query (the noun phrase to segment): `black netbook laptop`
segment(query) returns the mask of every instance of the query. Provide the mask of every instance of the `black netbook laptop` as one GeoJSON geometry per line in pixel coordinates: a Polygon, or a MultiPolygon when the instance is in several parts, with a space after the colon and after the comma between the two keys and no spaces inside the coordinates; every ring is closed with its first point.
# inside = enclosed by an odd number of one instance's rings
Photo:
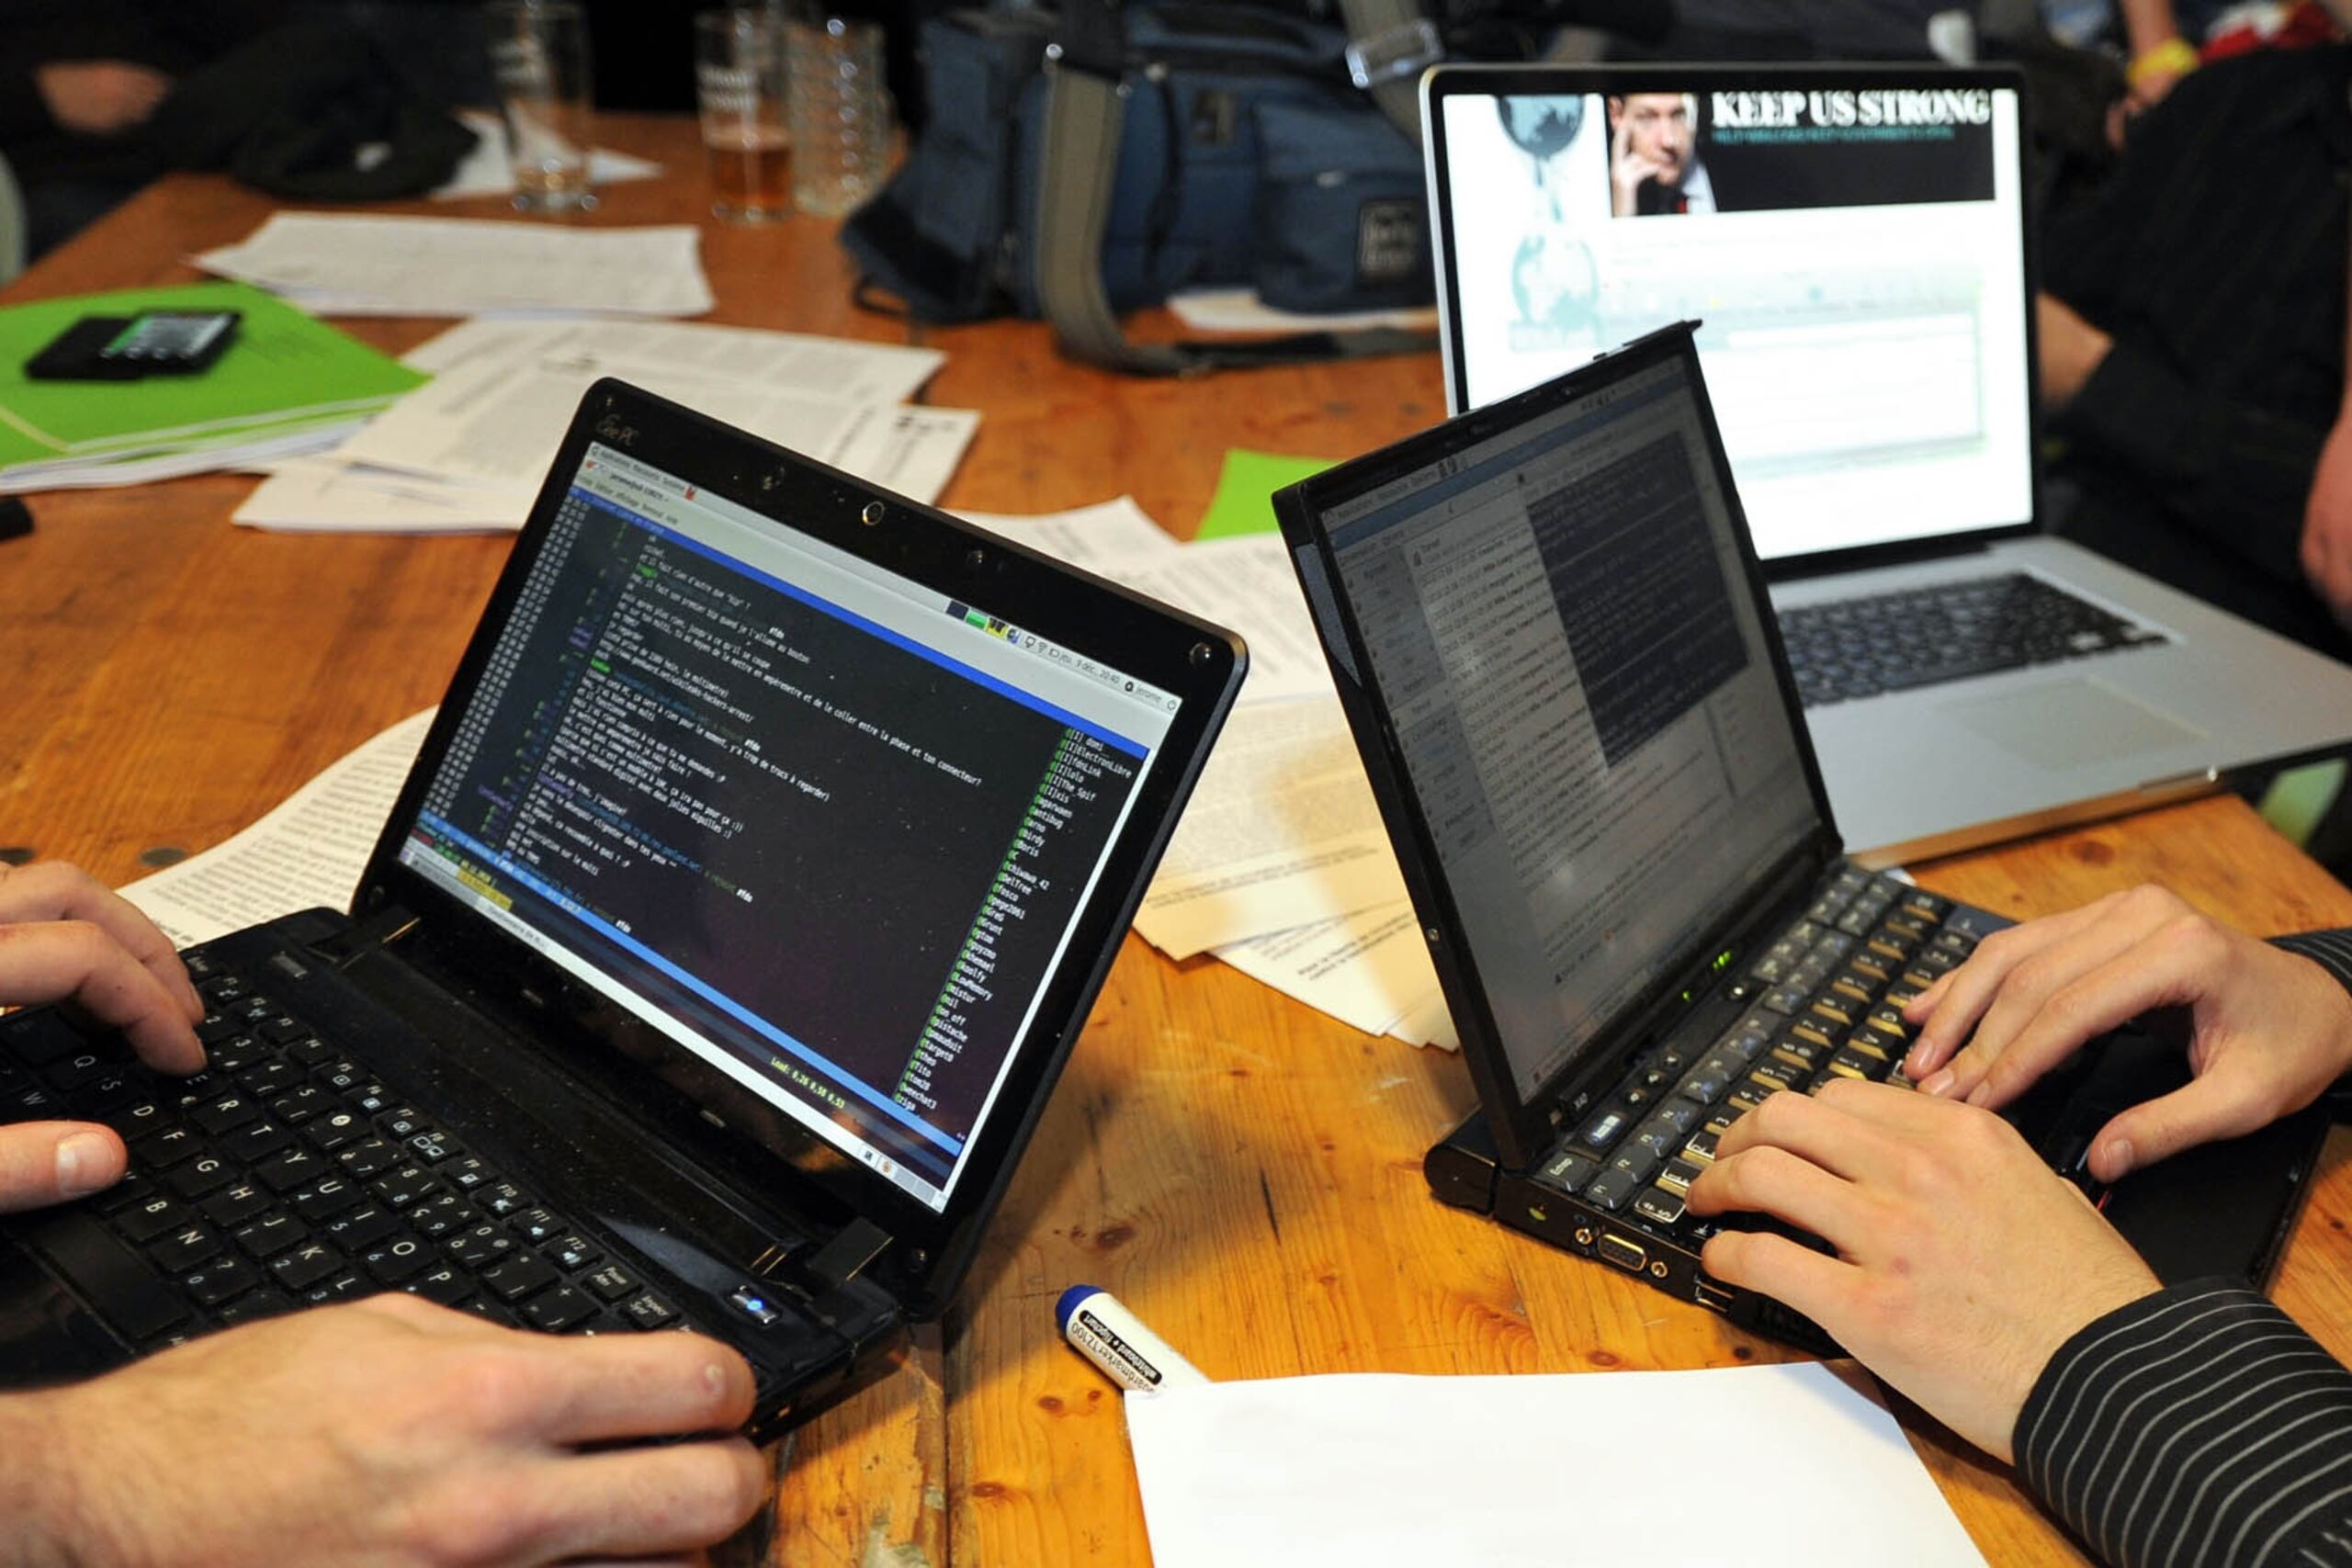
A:
{"type": "Polygon", "coordinates": [[[322,909],[237,933],[187,955],[206,1002],[207,1072],[165,1079],[48,1008],[0,1019],[0,1120],[93,1117],[126,1135],[132,1174],[112,1192],[0,1226],[0,1383],[61,1380],[252,1317],[392,1288],[548,1332],[702,1329],[741,1348],[758,1373],[757,1437],[837,1387],[906,1321],[937,1314],[966,1271],[1242,678],[1246,654],[1233,636],[617,382],[599,381],[584,400],[345,918],[322,909]]]}
{"type": "MultiPolygon", "coordinates": [[[[1684,1196],[1725,1127],[1772,1093],[1804,1092],[1840,1076],[1897,1083],[1910,1035],[1900,1008],[2005,921],[1846,862],[1686,322],[1561,378],[1278,493],[1275,504],[1483,1100],[1483,1113],[1431,1150],[1425,1168],[1435,1193],[1758,1328],[1818,1348],[1826,1342],[1806,1319],[1706,1277],[1698,1255],[1713,1226],[1684,1212],[1684,1196]]],[[[2313,1112],[2239,1141],[2177,1158],[2093,1195],[2162,1277],[2267,1276],[2312,1167],[2323,1125],[2313,1112]]],[[[2012,1114],[2048,1160],[2087,1188],[2088,1139],[2115,1110],[2185,1081],[2182,1051],[2158,1029],[2114,1037],[2039,1087],[2012,1114]]]]}

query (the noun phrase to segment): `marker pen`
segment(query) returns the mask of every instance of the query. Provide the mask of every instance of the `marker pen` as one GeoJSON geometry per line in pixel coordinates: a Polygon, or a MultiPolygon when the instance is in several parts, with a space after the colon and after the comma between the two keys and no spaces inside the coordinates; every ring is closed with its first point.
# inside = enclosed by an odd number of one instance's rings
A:
{"type": "Polygon", "coordinates": [[[1061,1294],[1055,1309],[1057,1323],[1070,1343],[1120,1386],[1147,1393],[1165,1387],[1204,1384],[1210,1381],[1110,1294],[1091,1285],[1074,1285],[1061,1294]]]}

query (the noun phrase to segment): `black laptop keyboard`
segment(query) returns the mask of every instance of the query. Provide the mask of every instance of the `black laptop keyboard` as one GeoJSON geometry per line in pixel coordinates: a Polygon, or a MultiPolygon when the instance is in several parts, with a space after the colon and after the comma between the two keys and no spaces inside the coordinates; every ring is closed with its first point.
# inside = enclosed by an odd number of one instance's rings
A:
{"type": "Polygon", "coordinates": [[[1623,1084],[1551,1151],[1535,1179],[1609,1213],[1634,1213],[1695,1246],[1713,1233],[1713,1225],[1684,1214],[1687,1187],[1713,1158],[1717,1139],[1737,1118],[1775,1093],[1813,1091],[1838,1076],[1909,1086],[1894,1066],[1909,1047],[1912,1031],[1900,1008],[1973,951],[1974,938],[1946,924],[1956,910],[1951,901],[1894,880],[1847,866],[1824,887],[1816,901],[1749,965],[1735,991],[1755,1004],[1713,1043],[1668,1043],[1637,1059],[1623,1084]]]}
{"type": "Polygon", "coordinates": [[[1777,615],[1803,704],[1808,707],[2165,641],[2165,634],[2128,620],[2028,573],[2009,573],[1878,595],[1783,609],[1777,615]]]}
{"type": "Polygon", "coordinates": [[[615,1257],[520,1185],[391,1093],[365,1067],[248,983],[197,955],[188,964],[209,1010],[198,1030],[210,1055],[207,1071],[179,1079],[144,1070],[113,1037],[86,1037],[51,1010],[0,1017],[0,1123],[65,1117],[106,1123],[123,1135],[131,1157],[126,1180],[79,1207],[32,1217],[18,1234],[59,1269],[116,1328],[141,1348],[160,1348],[209,1330],[308,1306],[392,1290],[405,1291],[500,1324],[568,1334],[679,1327],[683,1315],[628,1262],[615,1257]]]}

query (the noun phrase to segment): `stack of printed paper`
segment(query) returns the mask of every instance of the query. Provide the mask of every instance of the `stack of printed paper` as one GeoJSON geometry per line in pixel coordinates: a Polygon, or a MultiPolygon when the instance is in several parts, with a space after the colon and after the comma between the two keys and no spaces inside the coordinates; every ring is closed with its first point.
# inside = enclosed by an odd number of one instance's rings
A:
{"type": "Polygon", "coordinates": [[[1180,545],[1126,500],[1043,519],[970,514],[979,525],[1239,631],[1250,649],[1250,675],[1135,921],[1138,933],[1175,959],[1207,951],[1272,987],[1366,1032],[1452,1047],[1456,1042],[1421,935],[1303,599],[1278,536],[1264,533],[1180,545]]]}
{"type": "Polygon", "coordinates": [[[520,526],[583,393],[599,377],[616,377],[920,501],[933,500],[950,478],[978,422],[974,412],[903,405],[944,360],[937,351],[745,329],[650,321],[478,319],[451,330],[406,356],[408,366],[434,378],[330,453],[272,466],[270,477],[236,514],[237,522],[278,530],[430,532],[520,526]]]}
{"type": "Polygon", "coordinates": [[[425,377],[278,299],[240,284],[209,283],[51,299],[0,310],[0,492],[133,484],[189,473],[236,468],[333,446],[355,432],[361,422],[422,383],[425,377]],[[34,380],[24,375],[24,362],[85,316],[127,317],[159,310],[239,312],[238,334],[220,359],[201,373],[120,381],[34,380]]]}
{"type": "Polygon", "coordinates": [[[496,312],[591,312],[660,317],[696,316],[711,310],[714,299],[699,259],[698,231],[690,225],[636,228],[571,228],[522,220],[440,219],[290,212],[274,215],[244,241],[193,257],[205,269],[270,289],[322,314],[459,316],[496,312]]]}

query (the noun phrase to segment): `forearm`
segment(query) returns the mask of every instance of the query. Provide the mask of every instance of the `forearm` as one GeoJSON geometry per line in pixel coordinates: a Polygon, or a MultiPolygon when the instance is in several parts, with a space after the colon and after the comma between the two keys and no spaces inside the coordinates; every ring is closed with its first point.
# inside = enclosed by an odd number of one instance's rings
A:
{"type": "Polygon", "coordinates": [[[2136,58],[2167,40],[2180,36],[2172,0],[2121,0],[2120,10],[2126,37],[2129,57],[2136,58]]]}
{"type": "Polygon", "coordinates": [[[62,1461],[61,1434],[55,1430],[51,1402],[40,1395],[0,1396],[0,1568],[70,1568],[83,1560],[64,1528],[72,1514],[74,1490],[68,1466],[62,1461]]]}
{"type": "Polygon", "coordinates": [[[2106,1562],[2134,1567],[2172,1558],[2199,1564],[2352,1563],[2352,1376],[2283,1314],[2257,1294],[2221,1280],[2169,1288],[2097,1320],[2065,1343],[2044,1369],[2018,1420],[2013,1441],[2020,1479],[2106,1562]]]}

